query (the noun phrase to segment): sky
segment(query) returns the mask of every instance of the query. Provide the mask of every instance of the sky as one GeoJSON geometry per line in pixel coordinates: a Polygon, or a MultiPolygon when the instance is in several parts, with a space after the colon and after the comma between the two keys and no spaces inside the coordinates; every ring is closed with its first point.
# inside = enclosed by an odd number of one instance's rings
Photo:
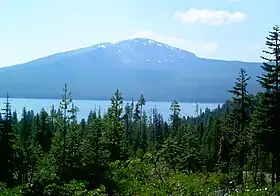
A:
{"type": "Polygon", "coordinates": [[[60,52],[86,47],[99,43],[116,41],[139,37],[145,37],[193,52],[199,57],[229,60],[254,61],[261,61],[260,56],[265,46],[265,38],[274,25],[280,23],[280,17],[279,12],[280,0],[161,0],[45,0],[0,0],[0,67],[22,63],[60,52]]]}

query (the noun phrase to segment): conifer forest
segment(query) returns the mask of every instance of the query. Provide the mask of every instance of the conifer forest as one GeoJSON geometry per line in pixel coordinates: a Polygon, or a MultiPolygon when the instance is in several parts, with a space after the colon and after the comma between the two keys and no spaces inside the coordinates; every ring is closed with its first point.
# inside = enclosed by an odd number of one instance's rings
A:
{"type": "Polygon", "coordinates": [[[203,196],[242,195],[247,196],[280,195],[280,27],[276,25],[268,33],[262,57],[263,61],[262,70],[256,82],[262,86],[263,91],[256,94],[250,94],[247,89],[250,78],[245,69],[240,70],[232,89],[225,89],[232,95],[232,99],[215,109],[202,111],[197,108],[197,116],[187,117],[181,115],[180,104],[175,99],[169,107],[172,114],[166,122],[155,107],[151,115],[147,115],[143,108],[146,102],[144,95],[139,95],[139,99],[124,105],[121,90],[116,90],[111,99],[111,105],[104,116],[98,109],[90,112],[87,119],[83,119],[79,122],[76,116],[79,110],[75,105],[67,84],[62,89],[60,106],[48,112],[43,109],[37,114],[23,107],[21,119],[11,109],[12,102],[7,98],[3,106],[0,124],[0,196],[21,195],[63,196],[77,195],[107,196],[116,195],[163,196],[167,195],[182,196],[203,196]]]}

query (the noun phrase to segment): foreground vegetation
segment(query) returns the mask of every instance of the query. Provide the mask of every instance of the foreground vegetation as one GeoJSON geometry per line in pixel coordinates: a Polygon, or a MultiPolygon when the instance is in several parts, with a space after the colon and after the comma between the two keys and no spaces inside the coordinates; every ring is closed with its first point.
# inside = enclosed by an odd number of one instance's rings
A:
{"type": "Polygon", "coordinates": [[[18,121],[16,112],[12,114],[8,97],[1,120],[0,134],[0,155],[1,159],[0,176],[0,195],[135,195],[280,195],[280,144],[278,140],[280,133],[280,70],[279,61],[280,51],[279,28],[275,26],[267,39],[267,44],[269,51],[265,52],[270,57],[262,57],[265,61],[263,66],[264,74],[259,77],[259,82],[265,91],[251,96],[247,91],[247,83],[250,78],[242,68],[233,89],[229,91],[233,96],[232,100],[227,102],[222,106],[212,111],[208,109],[201,111],[197,106],[197,116],[184,118],[180,114],[180,104],[176,101],[172,102],[170,109],[172,113],[168,122],[164,121],[162,115],[154,108],[151,116],[147,116],[144,110],[145,100],[143,94],[138,101],[123,106],[122,94],[117,90],[111,100],[111,105],[105,115],[101,115],[99,110],[90,112],[88,118],[78,122],[76,116],[78,109],[74,104],[66,84],[63,90],[62,100],[59,108],[52,108],[50,114],[43,109],[39,114],[23,109],[22,117],[18,121]]]}

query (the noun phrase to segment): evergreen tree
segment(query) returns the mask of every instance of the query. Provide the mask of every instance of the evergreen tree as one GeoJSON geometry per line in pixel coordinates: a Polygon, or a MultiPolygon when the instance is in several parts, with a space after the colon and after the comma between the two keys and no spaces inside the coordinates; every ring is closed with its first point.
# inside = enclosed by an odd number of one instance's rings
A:
{"type": "Polygon", "coordinates": [[[39,135],[38,142],[41,146],[43,151],[46,152],[48,152],[50,150],[52,137],[53,135],[51,126],[52,126],[50,122],[49,121],[49,116],[47,112],[43,109],[42,109],[39,116],[39,135]]]}
{"type": "Polygon", "coordinates": [[[199,170],[201,166],[201,162],[199,150],[199,143],[198,139],[194,133],[193,135],[193,131],[191,127],[186,126],[184,129],[183,134],[180,138],[176,139],[178,140],[178,146],[180,154],[179,160],[179,167],[181,171],[190,172],[195,172],[199,170]]]}
{"type": "Polygon", "coordinates": [[[133,116],[134,118],[133,113],[134,107],[133,100],[131,104],[127,103],[125,107],[125,116],[124,114],[125,126],[126,136],[128,143],[128,147],[131,147],[133,143],[133,139],[132,135],[133,129],[133,116]]]}
{"type": "Polygon", "coordinates": [[[170,109],[172,113],[170,116],[170,118],[172,125],[172,135],[173,137],[176,136],[177,133],[179,128],[180,120],[180,107],[179,103],[175,100],[171,103],[170,109]]]}
{"type": "Polygon", "coordinates": [[[163,127],[164,129],[163,117],[159,114],[157,109],[155,107],[153,110],[153,127],[154,133],[155,145],[154,147],[156,150],[160,149],[162,144],[163,144],[164,140],[164,134],[163,127]]]}
{"type": "Polygon", "coordinates": [[[15,138],[13,133],[12,120],[11,109],[11,105],[9,100],[9,96],[7,93],[7,97],[5,103],[5,107],[3,110],[3,119],[0,123],[0,157],[1,157],[0,161],[1,165],[0,170],[0,182],[6,183],[9,187],[13,185],[13,169],[14,165],[13,164],[15,156],[14,147],[15,138]]]}
{"type": "Polygon", "coordinates": [[[107,151],[108,151],[109,159],[108,161],[125,160],[127,157],[126,140],[124,128],[123,107],[123,99],[119,90],[117,90],[114,95],[111,99],[111,107],[109,108],[108,109],[105,122],[106,122],[106,130],[103,135],[103,143],[107,151]]]}
{"type": "Polygon", "coordinates": [[[103,122],[101,115],[100,114],[88,124],[88,131],[82,143],[82,163],[84,170],[85,179],[89,182],[90,187],[98,187],[99,185],[104,183],[104,175],[105,169],[104,171],[105,166],[103,162],[105,155],[103,150],[102,143],[101,139],[102,139],[104,125],[103,122]]]}
{"type": "Polygon", "coordinates": [[[60,103],[59,108],[62,110],[63,114],[64,125],[63,132],[63,156],[65,156],[66,144],[66,136],[69,123],[69,120],[73,118],[73,114],[74,116],[76,111],[75,108],[73,110],[72,94],[72,93],[68,91],[68,87],[66,82],[63,89],[62,98],[62,99],[60,103]],[[71,114],[71,116],[68,115],[69,111],[71,114]],[[72,108],[69,107],[71,107],[72,105],[72,108]]]}
{"type": "Polygon", "coordinates": [[[63,115],[58,112],[55,117],[54,123],[54,127],[55,127],[52,139],[51,146],[48,159],[52,160],[50,163],[50,165],[53,169],[54,168],[55,175],[59,177],[59,178],[63,178],[63,175],[66,169],[65,164],[66,159],[64,147],[66,144],[66,139],[64,144],[64,133],[65,123],[63,115]]]}
{"type": "Polygon", "coordinates": [[[142,117],[142,124],[141,139],[140,149],[144,151],[142,152],[145,153],[147,152],[148,144],[148,126],[147,128],[148,121],[146,112],[144,110],[142,117]]]}
{"type": "Polygon", "coordinates": [[[278,140],[280,136],[280,99],[280,93],[279,89],[280,83],[280,49],[279,51],[280,43],[279,34],[280,30],[280,26],[274,26],[272,31],[269,32],[269,36],[267,38],[266,45],[268,48],[268,50],[262,51],[268,56],[261,56],[264,61],[262,68],[265,72],[259,77],[259,81],[261,85],[265,90],[264,94],[264,98],[261,104],[261,110],[258,117],[261,122],[262,120],[265,124],[261,127],[263,128],[261,134],[263,139],[262,143],[264,143],[267,151],[272,153],[272,182],[274,186],[274,174],[276,174],[276,181],[279,182],[280,180],[280,169],[278,166],[280,163],[280,144],[278,140]]]}
{"type": "Polygon", "coordinates": [[[250,120],[251,99],[247,92],[248,81],[250,78],[244,69],[240,69],[239,77],[236,80],[235,85],[232,90],[228,90],[233,96],[233,108],[232,110],[225,120],[225,121],[229,121],[224,127],[226,132],[228,136],[227,140],[231,140],[230,144],[228,144],[228,148],[233,148],[231,154],[233,160],[233,157],[239,166],[238,183],[243,183],[243,168],[245,164],[246,155],[248,154],[248,140],[249,138],[248,127],[250,120]]]}
{"type": "Polygon", "coordinates": [[[137,103],[136,103],[134,115],[135,129],[135,151],[141,147],[143,140],[142,142],[143,128],[143,108],[146,103],[145,99],[143,94],[141,94],[141,95],[137,103]]]}
{"type": "Polygon", "coordinates": [[[22,116],[20,124],[20,139],[22,143],[22,144],[27,145],[28,145],[29,140],[31,135],[32,130],[30,130],[30,119],[28,118],[28,114],[25,107],[24,107],[22,112],[22,116]]]}
{"type": "Polygon", "coordinates": [[[52,136],[54,135],[54,131],[55,127],[54,129],[54,124],[56,113],[56,111],[54,105],[52,105],[50,113],[50,122],[51,126],[50,124],[52,136]]]}
{"type": "Polygon", "coordinates": [[[18,118],[17,113],[15,110],[12,114],[12,123],[15,125],[19,124],[18,123],[18,118]]]}
{"type": "Polygon", "coordinates": [[[181,150],[178,145],[178,142],[174,139],[170,137],[165,140],[165,141],[162,148],[161,155],[165,161],[173,170],[175,172],[177,168],[177,164],[178,165],[181,153],[180,150],[181,150]]]}

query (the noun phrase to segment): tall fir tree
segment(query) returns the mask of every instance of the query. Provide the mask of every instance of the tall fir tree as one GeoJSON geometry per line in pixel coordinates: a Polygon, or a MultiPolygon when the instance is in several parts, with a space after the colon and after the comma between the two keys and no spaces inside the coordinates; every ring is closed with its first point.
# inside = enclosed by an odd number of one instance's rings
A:
{"type": "Polygon", "coordinates": [[[238,173],[238,180],[237,180],[239,184],[243,183],[243,172],[244,166],[246,162],[246,158],[249,152],[248,153],[249,148],[248,144],[249,136],[249,131],[248,127],[250,120],[251,102],[252,102],[247,90],[248,82],[250,79],[245,69],[241,68],[239,75],[236,79],[235,85],[232,90],[228,90],[233,96],[233,101],[232,99],[233,104],[232,108],[233,108],[230,112],[226,117],[225,122],[224,131],[226,131],[228,136],[227,140],[231,140],[229,144],[228,143],[228,148],[232,148],[230,153],[233,160],[233,161],[237,162],[239,172],[238,173]]]}
{"type": "Polygon", "coordinates": [[[5,103],[5,108],[1,110],[3,110],[3,118],[1,122],[0,123],[0,157],[1,157],[0,161],[1,165],[0,170],[0,182],[6,183],[9,187],[13,185],[13,170],[14,164],[13,166],[15,155],[14,149],[15,137],[13,131],[12,123],[11,106],[9,99],[9,95],[7,93],[7,97],[5,103]]]}
{"type": "Polygon", "coordinates": [[[69,112],[72,114],[71,112],[75,112],[75,110],[72,111],[71,108],[72,110],[71,106],[73,106],[72,97],[72,93],[68,91],[68,86],[66,82],[63,89],[62,98],[59,107],[59,109],[61,109],[63,113],[64,126],[63,131],[63,156],[65,156],[66,140],[66,136],[69,123],[69,119],[70,119],[74,116],[69,116],[69,112]]]}
{"type": "Polygon", "coordinates": [[[263,63],[262,68],[264,72],[259,78],[259,82],[265,90],[264,94],[264,98],[261,104],[260,111],[258,116],[258,120],[264,122],[264,126],[262,126],[261,137],[262,141],[261,141],[264,145],[266,151],[272,153],[272,184],[274,185],[275,180],[273,175],[276,174],[276,182],[280,182],[280,168],[278,167],[280,164],[280,144],[278,140],[280,137],[280,88],[280,49],[279,51],[280,43],[280,39],[279,35],[280,31],[280,27],[277,25],[273,27],[272,31],[270,31],[266,41],[267,50],[264,50],[263,53],[267,55],[261,57],[265,62],[263,63]]]}
{"type": "Polygon", "coordinates": [[[180,122],[180,110],[181,112],[180,106],[178,102],[179,101],[173,100],[175,101],[172,101],[170,108],[171,112],[172,112],[170,116],[171,123],[172,127],[172,133],[171,133],[173,137],[176,136],[177,133],[179,128],[180,122]]]}
{"type": "Polygon", "coordinates": [[[104,133],[103,134],[103,139],[102,137],[103,144],[108,153],[108,161],[125,160],[127,157],[127,151],[126,147],[127,145],[127,141],[125,135],[124,125],[123,106],[123,99],[119,90],[117,90],[114,95],[111,99],[111,107],[109,108],[108,109],[105,122],[106,124],[106,129],[104,133]]]}

